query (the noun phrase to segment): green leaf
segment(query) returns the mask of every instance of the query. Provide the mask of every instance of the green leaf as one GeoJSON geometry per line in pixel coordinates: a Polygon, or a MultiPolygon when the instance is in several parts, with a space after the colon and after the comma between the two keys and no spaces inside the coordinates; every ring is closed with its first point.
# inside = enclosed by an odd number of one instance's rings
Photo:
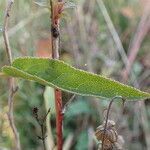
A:
{"type": "Polygon", "coordinates": [[[150,98],[150,94],[139,90],[129,86],[123,84],[108,78],[77,69],[76,69],[61,61],[52,59],[40,58],[33,58],[27,57],[25,58],[19,58],[15,60],[14,61],[12,65],[13,66],[4,66],[2,69],[5,74],[15,77],[19,77],[24,79],[31,80],[35,81],[41,84],[46,85],[63,90],[69,92],[74,93],[85,96],[93,96],[111,99],[112,98],[116,96],[121,96],[127,99],[128,100],[140,100],[148,98],[150,98]]]}

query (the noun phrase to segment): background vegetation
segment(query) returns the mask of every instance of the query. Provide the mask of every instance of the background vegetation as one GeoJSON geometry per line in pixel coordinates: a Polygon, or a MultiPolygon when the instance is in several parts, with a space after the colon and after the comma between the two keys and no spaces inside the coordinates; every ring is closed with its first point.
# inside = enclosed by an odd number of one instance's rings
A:
{"type": "MultiPolygon", "coordinates": [[[[110,17],[122,42],[124,49],[121,49],[121,56],[118,46],[119,40],[116,44],[109,29],[110,22],[105,21],[106,14],[103,15],[104,8],[101,7],[99,0],[77,0],[72,2],[77,6],[73,9],[67,9],[61,24],[61,32],[60,55],[62,60],[78,68],[106,76],[122,82],[126,82],[126,84],[133,85],[145,91],[149,92],[150,80],[149,39],[149,29],[142,40],[141,34],[137,34],[139,31],[144,32],[145,28],[142,26],[139,28],[140,19],[148,12],[145,11],[148,1],[144,0],[115,0],[115,2],[111,0],[105,0],[104,3],[110,17]],[[134,62],[129,77],[125,80],[124,70],[126,65],[124,59],[133,51],[130,51],[132,46],[137,43],[132,41],[136,34],[142,41],[134,62]]],[[[30,0],[15,0],[12,11],[10,24],[8,33],[9,35],[14,58],[21,56],[33,56],[48,57],[51,55],[50,44],[50,15],[47,9],[39,6],[30,0]]],[[[32,114],[32,108],[36,106],[40,109],[41,113],[39,114],[45,114],[47,108],[51,107],[51,125],[54,139],[56,138],[55,127],[55,112],[53,100],[53,95],[49,94],[51,89],[29,81],[18,80],[19,90],[15,97],[14,110],[15,122],[20,134],[21,145],[24,150],[30,150],[35,149],[39,150],[43,148],[41,142],[37,137],[40,133],[38,125],[32,114]]],[[[72,149],[79,150],[96,149],[97,145],[96,140],[93,140],[94,131],[103,121],[103,112],[109,103],[106,101],[99,101],[95,98],[87,97],[75,96],[74,100],[66,111],[64,121],[64,142],[72,141],[67,144],[72,149]]],[[[149,140],[150,136],[150,105],[147,99],[145,102],[127,102],[123,111],[121,107],[121,104],[117,102],[113,104],[110,118],[116,122],[118,133],[123,136],[125,142],[124,147],[127,149],[134,149],[141,150],[150,148],[149,140]]],[[[8,85],[7,78],[0,75],[0,149],[5,150],[13,149],[13,136],[9,126],[6,113],[8,109],[7,103],[8,89],[8,85]]],[[[0,34],[0,68],[8,63],[7,60],[3,41],[2,32],[0,34]]],[[[5,9],[5,1],[0,0],[0,28],[2,28],[5,9]]],[[[71,95],[67,93],[63,93],[63,102],[64,104],[70,99],[71,95]]]]}

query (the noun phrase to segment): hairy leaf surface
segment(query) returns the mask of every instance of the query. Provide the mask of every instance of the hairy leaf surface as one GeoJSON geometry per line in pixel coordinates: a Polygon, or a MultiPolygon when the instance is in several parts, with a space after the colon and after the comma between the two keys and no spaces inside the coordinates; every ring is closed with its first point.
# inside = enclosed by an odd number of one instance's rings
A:
{"type": "Polygon", "coordinates": [[[74,68],[63,62],[59,60],[50,59],[42,58],[34,58],[26,57],[24,58],[19,58],[15,60],[14,61],[12,65],[13,66],[4,66],[3,68],[3,72],[8,75],[15,77],[19,77],[24,79],[31,80],[35,81],[41,84],[46,85],[63,90],[69,92],[74,93],[85,96],[94,96],[103,98],[108,99],[112,98],[116,96],[121,96],[127,99],[128,100],[141,100],[150,97],[150,94],[139,90],[129,86],[123,84],[103,76],[94,74],[74,68]]]}

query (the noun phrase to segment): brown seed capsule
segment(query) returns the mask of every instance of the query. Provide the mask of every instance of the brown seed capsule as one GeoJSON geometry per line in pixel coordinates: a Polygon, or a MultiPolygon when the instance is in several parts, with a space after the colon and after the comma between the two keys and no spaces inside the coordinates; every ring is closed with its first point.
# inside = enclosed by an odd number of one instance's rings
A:
{"type": "Polygon", "coordinates": [[[36,107],[35,107],[32,109],[33,115],[37,120],[38,118],[38,113],[39,109],[36,107]]]}
{"type": "Polygon", "coordinates": [[[108,120],[106,130],[105,129],[105,122],[104,120],[103,124],[98,127],[97,128],[95,134],[96,137],[98,141],[103,141],[104,149],[107,150],[112,148],[114,144],[117,140],[118,138],[118,134],[115,127],[115,122],[111,120],[108,120]]]}

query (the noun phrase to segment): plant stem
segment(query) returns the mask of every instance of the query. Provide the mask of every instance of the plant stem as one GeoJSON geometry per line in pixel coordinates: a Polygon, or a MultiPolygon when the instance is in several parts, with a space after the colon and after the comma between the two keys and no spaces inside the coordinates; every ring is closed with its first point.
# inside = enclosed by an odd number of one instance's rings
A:
{"type": "Polygon", "coordinates": [[[104,150],[104,143],[106,131],[108,119],[111,106],[114,100],[114,97],[110,102],[108,108],[106,116],[106,120],[104,128],[104,133],[102,141],[102,150],[104,150]]]}
{"type": "Polygon", "coordinates": [[[44,149],[45,150],[46,150],[45,141],[44,126],[44,124],[39,125],[41,126],[42,137],[42,141],[44,149]]]}
{"type": "Polygon", "coordinates": [[[102,141],[102,150],[104,150],[104,144],[106,131],[108,121],[109,117],[109,113],[113,102],[115,99],[120,98],[123,100],[123,105],[125,100],[120,96],[116,96],[112,98],[110,102],[108,107],[106,116],[106,120],[104,128],[104,133],[102,141]]]}
{"type": "MultiPolygon", "coordinates": [[[[56,116],[56,124],[57,140],[57,148],[58,150],[62,150],[63,142],[62,125],[63,120],[62,109],[62,95],[61,90],[57,89],[55,89],[55,100],[56,116]]],[[[60,35],[59,30],[59,22],[56,27],[55,25],[54,27],[54,23],[55,24],[53,19],[53,15],[56,15],[52,13],[54,12],[53,9],[53,2],[54,1],[50,0],[51,14],[51,38],[52,42],[51,40],[52,46],[52,58],[55,59],[59,59],[59,33],[60,35]],[[56,31],[58,36],[55,35],[56,31]]],[[[60,2],[60,0],[57,1],[60,2]]]]}
{"type": "Polygon", "coordinates": [[[56,118],[56,123],[57,137],[57,148],[58,150],[62,150],[63,143],[63,139],[62,126],[63,121],[62,106],[62,94],[60,90],[59,89],[55,89],[55,100],[56,114],[57,115],[56,118]]]}
{"type": "MultiPolygon", "coordinates": [[[[15,85],[15,81],[14,78],[10,78],[9,81],[9,88],[8,105],[8,109],[9,109],[7,114],[9,123],[14,136],[15,142],[15,149],[17,150],[21,150],[19,135],[16,127],[14,121],[13,108],[14,96],[17,91],[18,87],[15,85]]],[[[4,21],[3,34],[5,46],[9,64],[10,66],[12,63],[12,52],[9,41],[8,34],[8,23],[10,15],[11,8],[14,2],[13,0],[8,0],[7,3],[5,14],[4,21]]]]}

